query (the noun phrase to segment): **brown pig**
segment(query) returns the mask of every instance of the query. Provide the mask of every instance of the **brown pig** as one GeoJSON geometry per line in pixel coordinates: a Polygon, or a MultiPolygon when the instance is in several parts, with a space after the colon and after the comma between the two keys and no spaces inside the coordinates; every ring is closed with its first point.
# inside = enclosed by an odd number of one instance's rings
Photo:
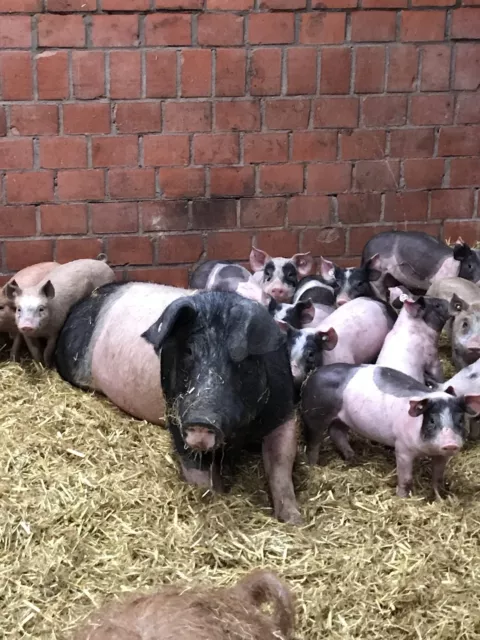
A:
{"type": "Polygon", "coordinates": [[[92,617],[83,628],[73,636],[73,640],[172,640],[268,640],[285,640],[291,637],[294,623],[294,611],[292,597],[288,588],[274,573],[259,570],[251,573],[232,588],[214,589],[167,587],[152,595],[136,595],[123,602],[106,608],[92,617]],[[272,605],[272,614],[265,613],[259,608],[265,603],[272,605]]]}
{"type": "Polygon", "coordinates": [[[5,292],[9,284],[15,279],[20,288],[35,286],[56,267],[59,266],[57,262],[44,262],[26,267],[15,274],[6,284],[0,294],[0,332],[8,333],[13,340],[10,354],[13,361],[17,359],[22,341],[22,337],[17,328],[15,318],[15,305],[13,301],[8,298],[5,292]]]}
{"type": "Polygon", "coordinates": [[[71,307],[98,287],[113,281],[115,277],[111,268],[102,260],[80,259],[56,267],[38,283],[32,286],[22,286],[15,278],[5,286],[6,298],[16,306],[16,323],[18,330],[24,337],[31,354],[35,360],[49,366],[51,362],[57,338],[71,307]],[[43,354],[38,338],[43,338],[47,340],[43,354]]]}

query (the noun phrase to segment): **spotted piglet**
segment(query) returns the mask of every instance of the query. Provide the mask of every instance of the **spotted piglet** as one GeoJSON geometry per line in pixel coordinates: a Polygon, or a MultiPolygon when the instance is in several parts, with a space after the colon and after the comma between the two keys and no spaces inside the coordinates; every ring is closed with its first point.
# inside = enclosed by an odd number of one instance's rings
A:
{"type": "Polygon", "coordinates": [[[265,293],[273,298],[278,302],[285,303],[291,303],[297,286],[300,279],[310,274],[314,267],[314,260],[310,253],[299,253],[287,259],[282,257],[272,258],[265,252],[254,247],[251,252],[250,257],[250,265],[254,273],[253,280],[259,284],[264,289],[265,293]]]}

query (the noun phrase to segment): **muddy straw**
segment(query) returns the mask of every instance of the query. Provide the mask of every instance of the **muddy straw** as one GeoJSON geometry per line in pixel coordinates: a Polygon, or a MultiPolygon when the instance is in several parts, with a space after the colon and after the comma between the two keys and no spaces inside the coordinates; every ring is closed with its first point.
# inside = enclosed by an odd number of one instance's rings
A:
{"type": "Polygon", "coordinates": [[[0,364],[0,622],[3,638],[63,639],[80,619],[111,596],[171,582],[229,584],[256,566],[275,568],[292,584],[298,600],[298,639],[470,639],[480,635],[480,571],[477,559],[480,524],[480,449],[470,445],[446,470],[454,494],[443,503],[429,504],[430,474],[428,462],[418,464],[414,498],[402,501],[394,496],[394,460],[392,451],[358,440],[353,443],[362,464],[349,469],[326,444],[322,466],[311,471],[300,461],[295,476],[301,508],[307,525],[301,530],[273,521],[258,456],[246,456],[229,496],[213,497],[185,486],[179,478],[166,431],[124,416],[104,400],[76,390],[61,381],[55,373],[37,369],[34,365],[0,364]]]}

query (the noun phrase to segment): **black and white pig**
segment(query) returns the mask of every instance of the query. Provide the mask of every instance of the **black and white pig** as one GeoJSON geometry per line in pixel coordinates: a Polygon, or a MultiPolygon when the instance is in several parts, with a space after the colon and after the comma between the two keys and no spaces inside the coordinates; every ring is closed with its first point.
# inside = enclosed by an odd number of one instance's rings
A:
{"type": "Polygon", "coordinates": [[[295,329],[300,329],[311,324],[315,316],[316,311],[313,303],[310,299],[290,304],[286,303],[278,303],[272,297],[268,305],[268,311],[278,323],[283,322],[295,329]]]}
{"type": "Polygon", "coordinates": [[[274,316],[275,320],[285,322],[295,329],[308,328],[315,328],[327,317],[335,310],[335,297],[332,286],[326,285],[318,276],[307,276],[300,281],[296,290],[291,304],[285,303],[278,303],[273,298],[269,304],[269,312],[274,316]]]}
{"type": "Polygon", "coordinates": [[[302,389],[301,414],[305,429],[308,458],[311,465],[317,463],[323,438],[327,432],[336,448],[347,461],[353,459],[354,453],[348,439],[349,430],[368,439],[395,448],[397,471],[397,496],[408,497],[412,488],[414,458],[425,456],[432,458],[434,493],[438,498],[443,487],[445,467],[450,457],[460,450],[465,441],[465,412],[477,413],[480,409],[480,395],[454,396],[452,388],[446,391],[432,391],[414,379],[396,370],[374,365],[356,366],[341,364],[320,368],[310,376],[302,389]]]}
{"type": "Polygon", "coordinates": [[[377,256],[376,266],[384,275],[372,285],[381,299],[386,299],[386,288],[396,283],[386,282],[384,277],[388,274],[414,293],[425,293],[433,282],[444,278],[457,276],[478,283],[480,279],[480,252],[472,249],[465,243],[459,239],[453,249],[441,241],[423,232],[411,231],[387,231],[379,234],[370,239],[365,246],[362,255],[362,264],[366,264],[372,257],[377,256]]]}
{"type": "Polygon", "coordinates": [[[73,385],[103,393],[122,409],[138,418],[160,424],[164,415],[178,453],[185,478],[190,483],[220,491],[223,487],[218,464],[224,454],[237,452],[254,439],[263,441],[263,456],[276,516],[282,521],[297,522],[301,520],[294,495],[292,469],[296,453],[296,438],[293,397],[294,389],[284,337],[264,307],[233,293],[206,292],[198,293],[155,284],[131,282],[102,287],[72,309],[60,336],[56,351],[56,365],[61,376],[73,385]]]}
{"type": "Polygon", "coordinates": [[[235,291],[240,281],[245,283],[250,280],[251,276],[250,272],[242,266],[238,264],[215,260],[210,260],[198,266],[191,275],[189,285],[191,289],[206,290],[219,290],[217,289],[235,291]]]}
{"type": "MultiPolygon", "coordinates": [[[[372,256],[370,260],[366,261],[361,267],[340,267],[332,262],[322,257],[320,260],[320,275],[324,283],[331,286],[334,290],[336,298],[336,304],[339,306],[359,297],[370,297],[375,298],[377,295],[372,283],[381,278],[382,274],[377,267],[377,256],[372,256]]],[[[390,281],[390,285],[395,283],[390,281]]]]}
{"type": "Polygon", "coordinates": [[[297,286],[300,279],[310,274],[314,268],[314,260],[310,253],[299,253],[287,259],[282,257],[272,258],[265,252],[257,248],[253,247],[250,254],[250,265],[254,273],[252,279],[261,286],[265,293],[281,303],[291,303],[297,286]]]}

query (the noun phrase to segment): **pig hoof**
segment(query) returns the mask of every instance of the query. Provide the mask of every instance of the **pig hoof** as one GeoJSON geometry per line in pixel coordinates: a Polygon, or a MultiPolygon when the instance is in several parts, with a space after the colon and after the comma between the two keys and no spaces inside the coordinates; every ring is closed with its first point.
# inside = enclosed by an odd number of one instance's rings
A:
{"type": "Polygon", "coordinates": [[[303,518],[299,511],[296,507],[284,507],[280,513],[276,515],[277,519],[282,522],[295,525],[299,525],[303,524],[303,518]]]}
{"type": "Polygon", "coordinates": [[[411,493],[411,488],[409,487],[403,487],[397,486],[396,493],[397,496],[401,498],[406,498],[410,497],[411,493]]]}

